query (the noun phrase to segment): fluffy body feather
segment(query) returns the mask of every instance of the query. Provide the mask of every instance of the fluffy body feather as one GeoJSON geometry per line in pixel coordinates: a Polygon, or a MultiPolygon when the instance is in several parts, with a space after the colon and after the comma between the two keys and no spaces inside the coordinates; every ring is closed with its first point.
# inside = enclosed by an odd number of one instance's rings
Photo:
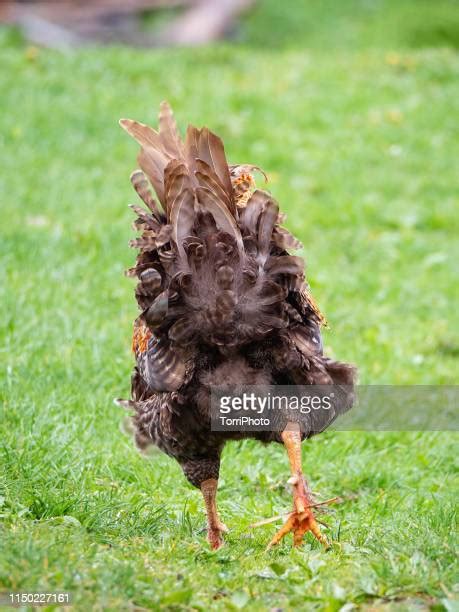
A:
{"type": "MultiPolygon", "coordinates": [[[[265,442],[282,441],[278,432],[212,432],[210,428],[210,390],[213,385],[242,384],[353,384],[355,369],[350,365],[332,361],[323,355],[320,327],[324,320],[310,295],[304,276],[304,261],[288,252],[302,246],[280,223],[279,207],[269,193],[255,188],[245,172],[238,173],[235,166],[229,167],[221,140],[206,128],[188,127],[185,142],[181,140],[170,107],[164,102],[160,111],[158,131],[135,121],[121,120],[121,126],[142,145],[138,160],[141,169],[131,175],[133,186],[147,208],[133,206],[140,236],[130,244],[139,250],[136,266],[127,273],[137,277],[136,297],[141,313],[135,323],[133,343],[136,365],[132,379],[132,399],[128,404],[135,412],[136,439],[140,447],[152,442],[179,461],[189,481],[196,486],[218,477],[221,450],[227,440],[251,436],[265,442]],[[147,182],[153,186],[161,206],[154,200],[147,182]],[[241,191],[241,175],[245,183],[245,191],[241,191]]],[[[301,425],[303,438],[322,430],[343,410],[349,408],[350,400],[337,405],[324,423],[308,423],[306,414],[301,425]]]]}

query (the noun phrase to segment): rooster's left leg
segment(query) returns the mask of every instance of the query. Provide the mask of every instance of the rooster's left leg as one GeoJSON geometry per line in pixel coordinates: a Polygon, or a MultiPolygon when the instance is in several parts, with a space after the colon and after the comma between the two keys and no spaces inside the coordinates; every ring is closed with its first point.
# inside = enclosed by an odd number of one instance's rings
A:
{"type": "Polygon", "coordinates": [[[307,489],[301,466],[301,434],[298,424],[294,423],[289,423],[281,435],[288,454],[292,476],[288,482],[293,485],[293,510],[286,522],[278,532],[274,536],[268,546],[269,548],[279,543],[282,538],[289,532],[293,532],[293,540],[294,546],[299,546],[302,542],[304,534],[309,531],[323,544],[328,547],[327,539],[321,533],[318,525],[311,508],[313,503],[310,495],[307,489]]]}
{"type": "Polygon", "coordinates": [[[228,531],[227,527],[221,522],[218,514],[216,502],[216,495],[218,483],[218,480],[213,477],[202,482],[200,486],[206,507],[208,530],[208,540],[212,549],[218,549],[223,545],[222,534],[228,531]]]}

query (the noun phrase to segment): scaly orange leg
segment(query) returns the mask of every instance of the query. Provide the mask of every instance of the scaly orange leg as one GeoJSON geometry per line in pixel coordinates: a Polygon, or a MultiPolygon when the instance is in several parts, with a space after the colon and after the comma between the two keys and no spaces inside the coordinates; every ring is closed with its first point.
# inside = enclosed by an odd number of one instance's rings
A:
{"type": "Polygon", "coordinates": [[[200,487],[204,500],[206,508],[208,529],[208,540],[212,549],[218,549],[224,544],[220,534],[228,532],[228,528],[220,521],[217,509],[216,500],[216,495],[218,483],[216,479],[211,478],[202,482],[200,487]]]}
{"type": "Polygon", "coordinates": [[[292,475],[288,482],[293,485],[293,511],[285,523],[281,528],[274,536],[268,546],[270,548],[279,543],[284,536],[293,531],[293,542],[294,546],[300,546],[303,540],[304,534],[309,531],[323,544],[327,547],[329,546],[327,539],[322,534],[316,520],[310,507],[313,503],[307,491],[304,477],[302,472],[301,459],[301,435],[299,427],[297,423],[289,423],[281,435],[284,444],[286,448],[290,463],[291,473],[292,475]]]}

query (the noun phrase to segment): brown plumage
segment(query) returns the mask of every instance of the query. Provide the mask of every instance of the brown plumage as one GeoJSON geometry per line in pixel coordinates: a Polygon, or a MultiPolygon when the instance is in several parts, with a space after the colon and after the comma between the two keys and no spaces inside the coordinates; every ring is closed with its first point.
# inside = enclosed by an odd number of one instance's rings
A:
{"type": "Polygon", "coordinates": [[[135,323],[133,341],[136,364],[132,379],[132,400],[126,404],[135,410],[136,441],[142,447],[151,442],[178,461],[189,481],[202,490],[207,510],[211,546],[219,547],[224,529],[216,513],[215,496],[221,452],[226,441],[250,436],[265,442],[285,442],[291,461],[295,503],[291,528],[297,544],[308,529],[318,537],[318,528],[308,507],[311,501],[294,456],[302,439],[325,428],[343,410],[349,408],[350,399],[335,405],[324,423],[307,423],[308,415],[303,416],[300,435],[294,425],[291,432],[212,432],[210,425],[210,391],[212,387],[231,384],[353,384],[355,369],[350,365],[332,361],[323,355],[320,327],[324,319],[311,296],[304,277],[303,259],[288,252],[302,245],[279,223],[282,219],[278,205],[270,193],[256,188],[251,171],[259,169],[255,166],[228,166],[222,141],[206,128],[188,127],[185,142],[181,139],[169,105],[162,102],[159,117],[159,131],[132,120],[121,120],[121,126],[142,145],[138,160],[140,168],[130,176],[134,188],[147,207],[132,206],[140,236],[130,244],[139,250],[136,265],[127,274],[139,278],[135,293],[141,313],[135,323]],[[161,206],[154,199],[149,188],[151,182],[161,206]]]}

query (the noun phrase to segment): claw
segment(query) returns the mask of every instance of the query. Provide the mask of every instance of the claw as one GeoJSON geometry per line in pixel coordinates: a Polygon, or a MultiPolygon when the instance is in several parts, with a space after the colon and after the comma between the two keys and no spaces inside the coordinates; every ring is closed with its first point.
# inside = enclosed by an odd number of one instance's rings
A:
{"type": "Polygon", "coordinates": [[[344,500],[339,497],[334,497],[324,501],[306,505],[304,512],[295,511],[259,521],[250,525],[249,528],[255,528],[269,524],[285,518],[285,523],[272,539],[267,548],[267,550],[278,543],[288,532],[294,532],[294,546],[299,546],[302,542],[304,536],[309,530],[326,548],[330,548],[330,544],[327,539],[321,532],[318,524],[328,527],[325,523],[315,518],[311,511],[311,508],[342,502],[344,500]]]}
{"type": "Polygon", "coordinates": [[[293,532],[293,543],[295,547],[301,546],[305,534],[309,531],[328,549],[330,545],[326,538],[321,532],[316,520],[310,509],[309,508],[302,512],[293,512],[281,528],[274,536],[268,545],[267,550],[278,544],[288,533],[293,532]]]}
{"type": "Polygon", "coordinates": [[[226,526],[222,525],[223,528],[211,527],[208,528],[208,541],[212,550],[217,550],[223,546],[224,542],[222,537],[222,533],[226,533],[228,530],[226,526]]]}
{"type": "Polygon", "coordinates": [[[229,530],[227,526],[219,520],[216,524],[211,526],[208,525],[207,532],[207,538],[212,550],[216,550],[222,547],[224,543],[223,534],[228,533],[229,530]]]}

